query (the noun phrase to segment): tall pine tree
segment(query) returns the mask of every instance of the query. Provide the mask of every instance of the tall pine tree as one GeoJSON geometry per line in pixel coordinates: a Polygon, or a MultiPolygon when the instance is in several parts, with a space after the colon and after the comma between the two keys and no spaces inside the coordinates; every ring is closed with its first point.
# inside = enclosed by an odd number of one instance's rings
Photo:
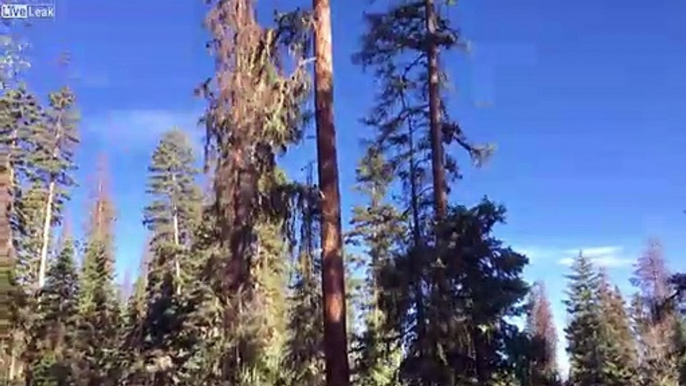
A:
{"type": "Polygon", "coordinates": [[[114,280],[114,266],[115,262],[113,229],[115,218],[113,204],[109,196],[106,176],[105,163],[101,161],[95,183],[87,232],[83,253],[83,260],[80,279],[79,314],[80,312],[79,341],[81,356],[77,376],[79,385],[89,386],[102,385],[116,385],[119,378],[120,364],[117,351],[119,344],[119,305],[114,280]]]}
{"type": "Polygon", "coordinates": [[[47,272],[45,284],[39,293],[37,311],[39,318],[32,327],[31,346],[32,350],[28,364],[28,369],[26,373],[26,384],[31,385],[51,385],[60,386],[73,385],[75,381],[72,369],[78,356],[77,336],[78,318],[78,279],[75,261],[75,248],[73,239],[67,234],[62,243],[61,250],[47,272]]]}
{"type": "Polygon", "coordinates": [[[12,200],[9,216],[12,232],[12,241],[15,253],[14,276],[15,291],[12,336],[10,342],[9,379],[14,380],[19,379],[23,370],[21,357],[25,351],[25,343],[35,315],[35,294],[38,284],[42,221],[45,193],[39,174],[42,135],[45,124],[45,110],[37,97],[22,84],[17,84],[14,88],[6,90],[0,102],[0,138],[3,148],[7,149],[10,189],[12,200]]]}
{"type": "Polygon", "coordinates": [[[400,199],[401,211],[409,214],[409,228],[412,234],[404,253],[406,257],[399,260],[398,271],[398,291],[410,305],[405,308],[405,322],[412,330],[407,332],[413,341],[417,372],[427,372],[425,377],[430,377],[429,368],[420,362],[430,361],[427,351],[437,343],[427,340],[428,306],[430,292],[439,288],[431,271],[438,261],[433,245],[435,219],[445,218],[447,182],[460,176],[455,157],[442,155],[443,146],[461,146],[477,162],[482,162],[490,152],[490,148],[473,145],[466,137],[457,123],[452,120],[440,91],[446,79],[436,59],[436,49],[447,50],[461,45],[458,33],[450,24],[450,20],[434,13],[434,5],[419,1],[398,1],[391,3],[386,11],[366,14],[367,31],[363,37],[361,50],[353,59],[365,68],[372,69],[380,85],[375,104],[365,123],[374,128],[373,146],[382,153],[392,173],[401,184],[404,193],[400,199]],[[435,171],[433,180],[429,168],[435,171]]]}
{"type": "MultiPolygon", "coordinates": [[[[182,295],[184,279],[184,272],[189,265],[189,251],[194,230],[200,220],[201,196],[195,180],[197,174],[192,145],[187,135],[178,128],[164,133],[153,154],[149,172],[147,193],[152,196],[152,201],[145,209],[144,223],[151,230],[151,258],[146,269],[145,288],[145,312],[139,332],[143,337],[140,348],[142,357],[148,377],[149,385],[169,385],[176,384],[175,365],[183,360],[180,343],[180,337],[184,314],[182,295]]],[[[134,298],[134,302],[140,301],[134,298]]]]}
{"type": "Polygon", "coordinates": [[[656,238],[648,241],[647,248],[636,264],[634,277],[632,281],[638,290],[633,302],[633,315],[638,341],[639,366],[642,385],[677,385],[679,377],[677,350],[675,343],[675,336],[678,320],[673,307],[662,307],[672,291],[669,284],[670,275],[666,267],[661,243],[656,238]]]}
{"type": "Polygon", "coordinates": [[[322,322],[320,282],[321,264],[319,264],[317,251],[320,244],[318,240],[319,222],[319,195],[313,180],[314,176],[313,163],[308,163],[307,168],[307,177],[297,201],[300,215],[300,235],[292,270],[291,292],[289,302],[288,335],[285,347],[283,366],[288,369],[286,378],[289,385],[320,386],[324,384],[323,339],[323,326],[322,322]]]}
{"type": "Polygon", "coordinates": [[[389,186],[393,178],[389,165],[385,162],[381,153],[370,148],[357,169],[358,188],[368,199],[367,205],[354,208],[351,223],[354,227],[348,236],[350,244],[357,247],[363,247],[366,257],[367,281],[365,291],[369,298],[364,304],[364,330],[354,346],[361,352],[355,367],[355,384],[362,386],[378,386],[395,384],[397,380],[397,372],[401,357],[400,344],[392,338],[398,333],[389,316],[389,306],[393,301],[392,296],[387,297],[385,281],[393,263],[393,256],[403,244],[407,231],[406,218],[394,207],[386,202],[389,186]]]}
{"type": "Polygon", "coordinates": [[[630,320],[621,293],[617,287],[612,287],[606,272],[601,270],[600,277],[599,310],[604,342],[607,346],[607,354],[604,365],[606,373],[611,374],[612,379],[617,379],[615,384],[632,385],[637,383],[636,370],[636,342],[632,334],[630,320]]]}
{"type": "Polygon", "coordinates": [[[192,144],[189,138],[182,130],[175,128],[163,134],[161,139],[153,154],[151,164],[148,169],[149,173],[147,192],[152,197],[152,201],[145,209],[144,223],[152,233],[152,243],[157,247],[163,246],[176,256],[171,262],[174,268],[173,273],[177,295],[182,290],[182,263],[184,251],[187,251],[192,241],[193,230],[199,221],[201,200],[200,191],[195,181],[198,172],[192,144]]]}
{"type": "Polygon", "coordinates": [[[527,349],[528,359],[529,360],[528,367],[527,385],[551,385],[559,384],[559,377],[556,357],[557,353],[557,334],[554,322],[551,305],[548,299],[544,284],[543,282],[536,282],[529,295],[529,312],[526,325],[526,331],[530,340],[530,345],[527,349]]]}
{"type": "Polygon", "coordinates": [[[572,274],[568,276],[570,281],[568,293],[569,298],[565,301],[569,318],[569,322],[565,330],[570,365],[569,382],[574,385],[583,386],[595,386],[604,384],[604,379],[602,373],[602,364],[603,358],[602,353],[600,331],[599,304],[598,297],[600,285],[599,278],[590,260],[580,253],[572,265],[572,274]]]}
{"type": "Polygon", "coordinates": [[[569,383],[581,386],[601,385],[614,386],[629,385],[635,380],[631,362],[625,362],[629,343],[621,340],[626,327],[620,319],[621,313],[610,299],[612,295],[606,280],[597,271],[589,259],[581,254],[575,260],[572,266],[572,274],[568,276],[570,280],[569,291],[569,299],[565,301],[570,321],[565,331],[568,345],[567,349],[570,359],[569,383]]]}
{"type": "Polygon", "coordinates": [[[38,287],[40,288],[44,285],[49,250],[51,239],[52,227],[61,221],[62,208],[69,195],[69,188],[75,184],[71,174],[75,168],[74,157],[75,146],[78,141],[76,126],[78,117],[75,111],[75,97],[72,91],[66,87],[49,95],[49,107],[46,111],[43,128],[40,137],[40,162],[37,162],[37,172],[45,187],[45,201],[42,213],[43,219],[41,237],[40,264],[38,275],[38,287]]]}
{"type": "Polygon", "coordinates": [[[258,23],[253,0],[211,1],[206,24],[213,38],[210,44],[216,59],[216,75],[201,88],[210,104],[204,118],[207,130],[207,162],[215,167],[213,177],[215,228],[208,231],[219,236],[202,274],[204,284],[194,291],[202,303],[194,308],[193,316],[196,336],[200,335],[201,347],[209,353],[203,358],[193,358],[211,369],[208,382],[227,382],[238,385],[267,384],[279,376],[279,348],[283,346],[285,325],[284,290],[286,283],[285,258],[288,254],[288,236],[286,226],[291,215],[289,187],[284,174],[277,167],[276,159],[302,138],[304,113],[301,108],[310,90],[305,64],[306,31],[310,23],[306,15],[296,12],[276,15],[275,26],[268,28],[258,23]]]}

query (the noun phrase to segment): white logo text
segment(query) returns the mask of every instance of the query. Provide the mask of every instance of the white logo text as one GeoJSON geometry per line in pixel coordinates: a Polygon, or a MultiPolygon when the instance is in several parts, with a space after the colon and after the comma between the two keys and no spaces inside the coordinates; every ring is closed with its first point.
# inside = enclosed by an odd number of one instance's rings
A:
{"type": "Polygon", "coordinates": [[[18,19],[41,18],[55,18],[55,9],[54,5],[48,4],[2,4],[0,7],[0,16],[4,19],[18,19]]]}

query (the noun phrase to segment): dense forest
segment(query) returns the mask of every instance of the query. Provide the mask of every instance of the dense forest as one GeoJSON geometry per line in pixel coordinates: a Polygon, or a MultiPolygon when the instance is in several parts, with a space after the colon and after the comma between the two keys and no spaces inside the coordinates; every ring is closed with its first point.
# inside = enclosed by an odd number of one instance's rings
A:
{"type": "Polygon", "coordinates": [[[67,84],[46,96],[36,94],[23,78],[25,57],[21,42],[4,40],[0,108],[0,385],[57,386],[239,385],[244,386],[556,386],[673,386],[686,384],[686,322],[681,305],[686,276],[668,270],[659,239],[650,240],[635,264],[634,293],[621,293],[605,271],[579,252],[568,275],[566,345],[570,372],[561,374],[552,308],[543,282],[529,283],[522,276],[529,259],[492,234],[494,227],[505,222],[505,207],[486,199],[472,207],[449,200],[467,162],[478,167],[496,154],[492,146],[473,143],[464,129],[444,103],[448,80],[438,54],[469,46],[433,0],[393,1],[385,12],[365,13],[366,33],[352,62],[376,77],[376,95],[363,122],[370,128],[360,139],[365,155],[357,163],[357,188],[367,199],[353,210],[351,223],[342,226],[334,113],[331,17],[329,0],[313,0],[312,9],[279,10],[270,24],[259,23],[253,0],[217,0],[209,2],[206,21],[216,72],[194,92],[208,104],[201,121],[206,130],[205,154],[198,154],[187,131],[171,127],[160,139],[148,166],[148,205],[140,215],[149,235],[148,248],[131,289],[115,283],[115,204],[104,157],[92,182],[78,185],[91,193],[88,218],[68,219],[64,209],[75,188],[75,155],[83,145],[79,139],[78,97],[67,84]],[[306,164],[306,180],[289,180],[280,162],[282,155],[304,144],[310,134],[316,135],[317,162],[306,164]],[[71,222],[88,224],[83,240],[75,238],[71,222]]]}

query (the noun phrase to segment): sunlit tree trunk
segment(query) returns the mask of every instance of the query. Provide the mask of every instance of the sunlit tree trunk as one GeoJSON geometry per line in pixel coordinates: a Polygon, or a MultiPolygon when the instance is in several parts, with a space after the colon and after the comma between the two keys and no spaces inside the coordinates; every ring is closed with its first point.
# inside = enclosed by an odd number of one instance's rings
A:
{"type": "MultiPolygon", "coordinates": [[[[45,278],[47,270],[47,258],[50,239],[50,233],[53,217],[53,205],[56,188],[56,176],[52,175],[50,177],[48,192],[48,197],[46,199],[42,239],[39,274],[38,281],[38,288],[43,288],[45,282],[45,278]]],[[[53,152],[53,160],[55,160],[59,154],[60,138],[61,133],[60,120],[58,119],[58,124],[55,142],[55,148],[53,152]]]]}
{"type": "Polygon", "coordinates": [[[52,219],[53,202],[54,200],[56,184],[53,179],[49,184],[48,195],[45,207],[44,224],[43,223],[42,241],[38,285],[39,289],[44,287],[47,268],[47,259],[52,219]]]}
{"type": "MultiPolygon", "coordinates": [[[[176,248],[180,246],[179,223],[178,213],[178,209],[175,204],[172,207],[173,243],[176,248]]],[[[177,295],[181,295],[181,270],[179,257],[178,250],[174,258],[176,285],[176,291],[177,295]]],[[[172,173],[172,179],[173,183],[176,183],[176,176],[172,173]]]]}
{"type": "Polygon", "coordinates": [[[322,213],[321,235],[322,241],[322,277],[324,320],[324,340],[327,386],[348,386],[350,382],[349,365],[347,351],[344,268],[342,251],[340,199],[333,107],[333,79],[331,13],[329,0],[313,0],[316,63],[315,68],[315,94],[319,184],[323,196],[321,201],[322,213]]]}

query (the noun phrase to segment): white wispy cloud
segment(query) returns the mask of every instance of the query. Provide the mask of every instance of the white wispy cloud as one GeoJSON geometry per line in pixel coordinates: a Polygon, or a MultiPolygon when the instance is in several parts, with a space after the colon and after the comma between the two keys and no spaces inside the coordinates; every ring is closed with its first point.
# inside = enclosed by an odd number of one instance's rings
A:
{"type": "Polygon", "coordinates": [[[600,246],[598,247],[593,247],[570,249],[563,251],[563,257],[560,258],[558,262],[562,265],[569,266],[573,263],[575,257],[580,253],[581,253],[592,261],[597,266],[608,268],[619,268],[629,266],[633,263],[633,259],[626,256],[624,248],[620,246],[600,246]]]}
{"type": "Polygon", "coordinates": [[[525,255],[532,261],[547,259],[551,257],[559,256],[560,250],[558,249],[536,246],[522,246],[512,248],[517,252],[525,255]]]}
{"type": "Polygon", "coordinates": [[[525,255],[533,262],[556,260],[560,265],[570,266],[573,262],[580,252],[591,260],[597,266],[608,268],[619,268],[629,266],[633,263],[634,259],[627,254],[623,247],[614,245],[591,247],[567,248],[559,248],[546,246],[526,245],[516,247],[513,249],[525,255]]]}
{"type": "Polygon", "coordinates": [[[116,110],[92,116],[84,116],[82,126],[85,133],[94,136],[102,143],[109,148],[132,151],[147,149],[158,141],[162,133],[174,127],[178,127],[185,130],[196,143],[200,144],[203,134],[198,125],[200,111],[142,110],[116,110]]]}

